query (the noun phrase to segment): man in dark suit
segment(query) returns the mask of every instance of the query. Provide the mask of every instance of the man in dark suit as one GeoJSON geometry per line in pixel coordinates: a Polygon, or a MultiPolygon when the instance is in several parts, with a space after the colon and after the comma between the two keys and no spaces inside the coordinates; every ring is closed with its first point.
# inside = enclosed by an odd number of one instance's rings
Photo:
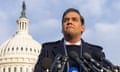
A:
{"type": "MultiPolygon", "coordinates": [[[[82,33],[85,31],[84,18],[83,18],[78,10],[73,8],[70,8],[66,10],[63,15],[62,20],[62,32],[64,36],[65,37],[61,40],[55,42],[51,42],[45,43],[43,44],[41,54],[40,53],[39,58],[35,66],[34,72],[44,72],[44,69],[42,67],[43,59],[46,57],[52,59],[52,63],[53,62],[57,54],[61,54],[63,56],[69,56],[70,51],[71,52],[75,52],[78,56],[80,58],[82,58],[84,53],[88,53],[91,57],[92,58],[100,64],[102,64],[100,65],[106,67],[109,65],[107,64],[103,61],[102,62],[102,58],[105,58],[104,52],[102,51],[102,47],[96,45],[90,44],[84,41],[81,37],[82,33]],[[99,58],[95,55],[99,54],[100,55],[99,58]]],[[[68,60],[65,65],[64,71],[62,72],[73,72],[69,70],[73,68],[75,67],[77,71],[75,72],[85,72],[84,68],[77,62],[75,61],[77,60],[69,59],[68,60]]],[[[89,72],[95,72],[91,70],[93,69],[88,68],[90,66],[86,65],[85,66],[89,69],[89,72]]],[[[52,71],[54,72],[54,70],[52,71]]]]}

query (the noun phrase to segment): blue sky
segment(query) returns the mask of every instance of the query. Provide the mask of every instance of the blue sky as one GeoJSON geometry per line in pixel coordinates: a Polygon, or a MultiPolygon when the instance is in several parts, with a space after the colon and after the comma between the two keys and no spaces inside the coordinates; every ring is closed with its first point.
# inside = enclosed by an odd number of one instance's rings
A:
{"type": "MultiPolygon", "coordinates": [[[[82,36],[84,40],[90,43],[102,46],[104,51],[106,55],[106,58],[116,65],[120,65],[120,55],[119,57],[120,49],[120,26],[120,0],[25,0],[27,8],[26,11],[27,18],[30,20],[29,31],[33,38],[39,42],[42,43],[50,41],[55,41],[60,39],[63,37],[61,31],[61,20],[63,12],[68,8],[74,8],[78,9],[85,19],[86,30],[83,34],[83,36],[82,36]]],[[[0,0],[0,40],[0,44],[1,44],[13,36],[17,30],[17,25],[16,21],[20,16],[22,8],[22,1],[24,0],[13,0],[15,1],[7,0],[0,0]]]]}

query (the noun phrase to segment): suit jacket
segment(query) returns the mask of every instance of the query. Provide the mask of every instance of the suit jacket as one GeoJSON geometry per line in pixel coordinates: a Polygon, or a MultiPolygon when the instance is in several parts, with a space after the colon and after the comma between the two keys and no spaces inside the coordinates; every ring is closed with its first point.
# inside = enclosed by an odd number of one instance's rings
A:
{"type": "MultiPolygon", "coordinates": [[[[64,45],[64,40],[63,39],[55,42],[51,42],[45,43],[42,45],[42,49],[37,62],[34,69],[34,72],[44,72],[41,66],[42,64],[42,59],[46,57],[48,57],[52,59],[53,61],[55,57],[58,53],[63,55],[64,56],[65,56],[64,45]]],[[[89,53],[92,57],[94,59],[98,62],[103,66],[107,66],[107,64],[106,63],[102,61],[97,58],[96,59],[96,54],[98,54],[98,53],[102,55],[103,56],[100,56],[105,58],[105,55],[103,51],[102,52],[103,48],[101,47],[96,45],[90,44],[86,42],[85,43],[82,39],[81,42],[82,40],[83,54],[85,52],[89,53]]]]}

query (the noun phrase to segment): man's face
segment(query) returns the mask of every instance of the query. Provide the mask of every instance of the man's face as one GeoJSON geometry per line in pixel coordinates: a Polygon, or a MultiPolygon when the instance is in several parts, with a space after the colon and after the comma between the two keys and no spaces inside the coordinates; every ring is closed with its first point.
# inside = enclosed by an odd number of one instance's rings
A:
{"type": "Polygon", "coordinates": [[[74,12],[68,12],[64,17],[62,26],[62,30],[63,34],[77,35],[81,35],[81,32],[84,32],[85,29],[84,24],[81,23],[80,17],[78,13],[74,12]]]}

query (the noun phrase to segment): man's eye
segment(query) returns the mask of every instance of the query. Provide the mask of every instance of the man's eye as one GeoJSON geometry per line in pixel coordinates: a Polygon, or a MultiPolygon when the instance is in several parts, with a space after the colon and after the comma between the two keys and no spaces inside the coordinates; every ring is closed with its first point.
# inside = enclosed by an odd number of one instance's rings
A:
{"type": "Polygon", "coordinates": [[[76,18],[72,18],[73,21],[78,21],[78,19],[76,18]]]}
{"type": "Polygon", "coordinates": [[[69,21],[69,18],[64,18],[63,22],[65,22],[69,21]]]}

